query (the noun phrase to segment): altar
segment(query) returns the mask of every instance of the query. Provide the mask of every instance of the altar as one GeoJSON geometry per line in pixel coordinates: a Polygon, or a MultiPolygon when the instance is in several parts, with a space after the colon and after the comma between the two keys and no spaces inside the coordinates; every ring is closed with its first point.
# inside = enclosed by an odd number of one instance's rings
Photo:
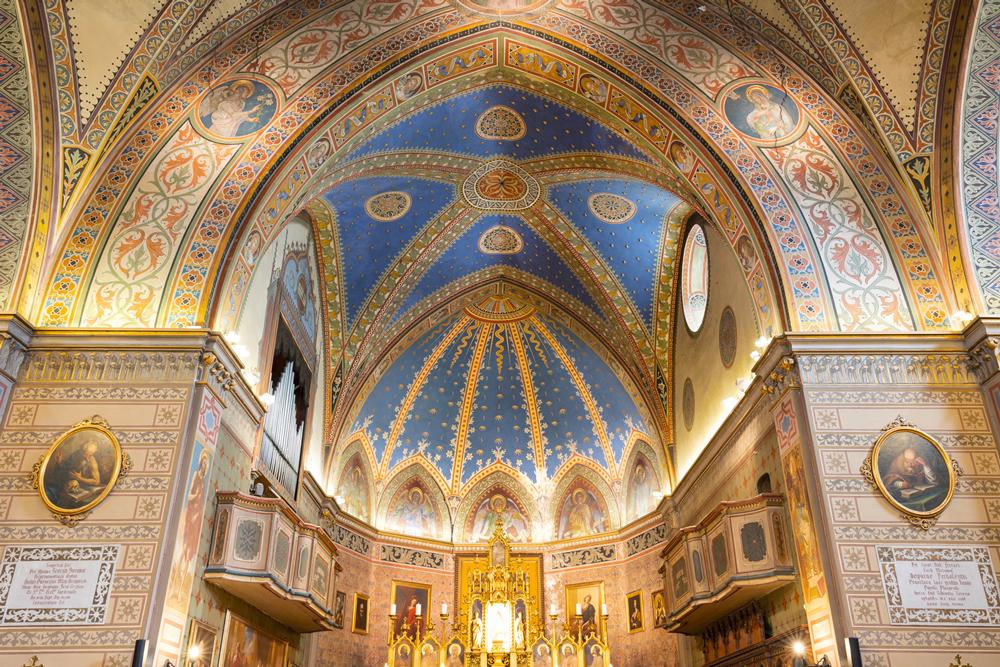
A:
{"type": "Polygon", "coordinates": [[[448,605],[442,605],[439,625],[418,623],[413,629],[403,623],[401,632],[396,632],[398,617],[394,608],[390,612],[387,665],[391,667],[611,667],[610,652],[607,643],[607,607],[603,607],[597,623],[583,622],[579,608],[571,616],[568,609],[565,623],[558,626],[559,610],[552,602],[547,617],[544,613],[542,560],[540,554],[512,554],[510,544],[502,528],[498,527],[486,546],[484,553],[456,557],[456,596],[454,621],[449,623],[448,605]]]}

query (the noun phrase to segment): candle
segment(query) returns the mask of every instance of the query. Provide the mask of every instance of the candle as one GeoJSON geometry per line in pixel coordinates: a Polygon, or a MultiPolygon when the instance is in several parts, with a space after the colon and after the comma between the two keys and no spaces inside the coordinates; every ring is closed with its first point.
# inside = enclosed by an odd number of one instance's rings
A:
{"type": "Polygon", "coordinates": [[[581,603],[576,603],[575,608],[576,616],[582,616],[582,607],[581,603]]]}
{"type": "Polygon", "coordinates": [[[551,602],[550,607],[550,616],[556,616],[558,612],[557,613],[557,608],[555,604],[551,602]]]}
{"type": "Polygon", "coordinates": [[[390,615],[395,616],[397,613],[396,603],[391,603],[390,606],[390,615]]]}
{"type": "Polygon", "coordinates": [[[441,608],[441,615],[444,615],[443,616],[448,614],[448,607],[447,603],[442,603],[441,608]]]}
{"type": "Polygon", "coordinates": [[[607,616],[608,614],[608,607],[606,603],[603,603],[601,609],[602,615],[607,616]]]}
{"type": "Polygon", "coordinates": [[[422,605],[419,603],[417,603],[416,608],[416,616],[420,616],[422,612],[422,605]]]}

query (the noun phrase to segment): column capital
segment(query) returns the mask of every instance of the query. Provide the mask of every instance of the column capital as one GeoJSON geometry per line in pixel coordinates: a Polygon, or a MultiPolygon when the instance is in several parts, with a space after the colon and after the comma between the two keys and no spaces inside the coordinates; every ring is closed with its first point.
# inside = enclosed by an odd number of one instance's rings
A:
{"type": "Polygon", "coordinates": [[[991,317],[989,318],[978,318],[968,325],[963,332],[963,340],[969,356],[968,365],[969,369],[975,373],[980,384],[984,384],[1000,372],[1000,318],[991,317]]]}

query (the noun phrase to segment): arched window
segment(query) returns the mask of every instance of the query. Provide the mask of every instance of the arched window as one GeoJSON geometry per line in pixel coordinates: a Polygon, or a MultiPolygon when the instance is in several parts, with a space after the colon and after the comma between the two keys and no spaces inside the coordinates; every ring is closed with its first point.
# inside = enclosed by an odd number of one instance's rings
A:
{"type": "Polygon", "coordinates": [[[699,331],[704,321],[707,306],[708,292],[708,254],[706,240],[704,231],[700,224],[695,224],[690,227],[684,246],[682,260],[682,273],[681,296],[684,318],[689,330],[694,334],[699,331]]]}

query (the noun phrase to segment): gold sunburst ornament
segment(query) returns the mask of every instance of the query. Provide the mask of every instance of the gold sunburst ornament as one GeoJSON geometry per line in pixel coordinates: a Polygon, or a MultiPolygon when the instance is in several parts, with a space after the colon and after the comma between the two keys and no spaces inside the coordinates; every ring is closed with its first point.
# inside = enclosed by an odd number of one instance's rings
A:
{"type": "Polygon", "coordinates": [[[131,469],[131,458],[123,452],[119,441],[104,418],[96,415],[78,423],[57,438],[33,468],[30,475],[33,488],[38,490],[43,502],[55,518],[65,525],[74,526],[107,497],[120,480],[131,469]]]}
{"type": "Polygon", "coordinates": [[[869,485],[880,493],[911,524],[923,530],[930,530],[952,499],[957,479],[963,473],[957,463],[949,457],[940,443],[933,437],[898,417],[883,429],[873,446],[872,451],[859,470],[869,485]]]}

